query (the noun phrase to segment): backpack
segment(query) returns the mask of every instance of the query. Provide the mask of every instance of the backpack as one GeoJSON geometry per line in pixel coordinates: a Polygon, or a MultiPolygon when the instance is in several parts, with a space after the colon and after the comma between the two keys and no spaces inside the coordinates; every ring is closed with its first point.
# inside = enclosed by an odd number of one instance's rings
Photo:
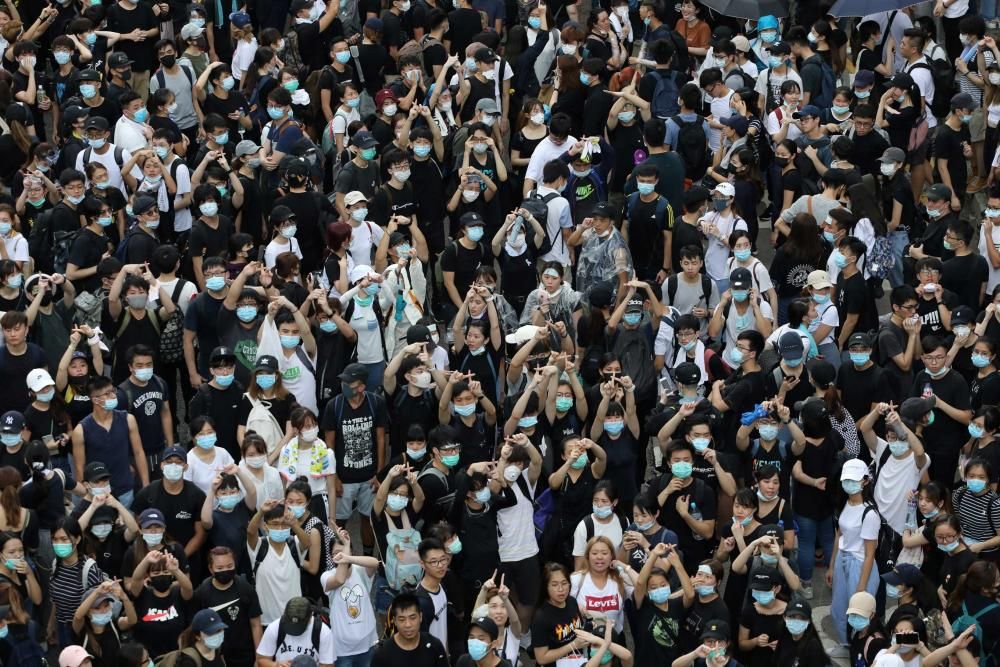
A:
{"type": "Polygon", "coordinates": [[[709,165],[709,155],[703,127],[703,118],[699,116],[689,122],[683,120],[679,114],[671,117],[673,121],[679,128],[677,143],[673,148],[680,156],[684,163],[686,177],[694,182],[701,179],[705,174],[709,165]]]}
{"type": "MultiPolygon", "coordinates": [[[[321,632],[324,626],[330,627],[328,611],[318,607],[314,607],[312,611],[312,620],[311,645],[318,656],[320,649],[321,632]]],[[[284,621],[283,618],[278,620],[278,629],[275,646],[277,652],[271,657],[276,659],[277,653],[284,644],[287,633],[283,625],[284,621]]]]}
{"type": "Polygon", "coordinates": [[[656,372],[653,365],[653,355],[652,346],[645,332],[645,326],[634,330],[620,329],[615,337],[612,350],[620,361],[623,373],[628,375],[633,379],[636,393],[636,401],[647,395],[654,384],[656,372]]]}
{"type": "Polygon", "coordinates": [[[679,73],[684,75],[685,79],[689,79],[688,75],[693,69],[688,49],[686,36],[675,30],[671,30],[665,39],[673,45],[674,49],[674,54],[671,59],[671,69],[679,73]]]}
{"type": "MultiPolygon", "coordinates": [[[[52,233],[52,244],[51,251],[53,270],[57,273],[65,273],[67,267],[71,249],[76,240],[82,233],[85,228],[80,228],[72,231],[57,231],[52,233]]],[[[45,213],[51,214],[53,209],[51,209],[42,214],[44,218],[45,213]]],[[[51,224],[51,215],[50,216],[49,224],[51,224]]]]}
{"type": "MultiPolygon", "coordinates": [[[[521,202],[521,207],[527,210],[540,224],[545,232],[545,237],[540,248],[537,251],[537,256],[541,256],[551,251],[555,241],[549,237],[547,221],[548,213],[548,204],[556,198],[560,196],[558,192],[549,193],[543,196],[539,195],[537,188],[530,191],[527,197],[521,202]]],[[[558,237],[565,244],[560,230],[558,237]]]]}
{"type": "Polygon", "coordinates": [[[834,73],[830,65],[820,57],[815,60],[811,59],[803,65],[803,70],[807,67],[818,67],[820,71],[821,84],[819,93],[809,99],[809,103],[822,109],[832,106],[836,82],[834,73]]]}
{"type": "Polygon", "coordinates": [[[165,654],[155,663],[155,667],[177,667],[183,664],[182,657],[185,657],[194,662],[197,667],[202,667],[203,661],[199,652],[193,647],[175,650],[165,654]]]}
{"type": "Polygon", "coordinates": [[[455,489],[451,487],[445,474],[433,466],[433,463],[429,463],[421,470],[417,478],[418,484],[421,479],[429,477],[434,477],[440,481],[446,489],[451,489],[450,493],[446,493],[437,500],[437,504],[440,508],[442,513],[446,515],[450,513],[455,494],[455,489]]]}
{"type": "MultiPolygon", "coordinates": [[[[165,76],[162,67],[155,72],[154,77],[158,84],[159,88],[166,88],[167,86],[165,76]]],[[[190,68],[182,64],[181,63],[180,68],[188,80],[190,85],[194,86],[195,82],[195,78],[190,68]]]]}
{"type": "Polygon", "coordinates": [[[428,70],[425,64],[423,56],[423,51],[430,46],[442,44],[439,40],[429,35],[425,35],[421,40],[411,39],[405,42],[397,51],[397,61],[405,56],[412,56],[417,58],[420,62],[421,70],[426,73],[428,70]]]}
{"type": "MultiPolygon", "coordinates": [[[[665,196],[659,195],[656,201],[657,203],[654,215],[657,222],[662,224],[662,230],[672,230],[674,226],[674,219],[673,210],[665,196]]],[[[662,243],[653,243],[647,256],[650,262],[649,266],[661,266],[671,258],[662,258],[663,250],[662,243]]],[[[640,195],[637,191],[628,196],[626,208],[626,214],[631,224],[635,207],[638,205],[640,195]]],[[[630,235],[633,227],[630,226],[630,235]]],[[[634,256],[633,261],[637,261],[634,256]]]]}
{"type": "MultiPolygon", "coordinates": [[[[748,74],[742,67],[737,67],[735,73],[741,76],[743,83],[742,88],[748,88],[752,90],[756,87],[756,79],[748,74]]],[[[724,74],[724,79],[733,76],[735,72],[724,74]]]]}
{"type": "Polygon", "coordinates": [[[947,116],[950,110],[950,101],[952,96],[958,90],[954,75],[952,64],[945,59],[930,57],[927,61],[913,65],[906,73],[911,73],[917,69],[925,69],[930,72],[935,86],[935,92],[932,100],[926,100],[931,113],[936,117],[942,117],[947,116]]]}
{"type": "Polygon", "coordinates": [[[34,640],[29,631],[15,632],[12,628],[6,640],[11,649],[7,659],[9,664],[21,667],[45,667],[49,664],[40,643],[34,640]]]}
{"type": "Polygon", "coordinates": [[[46,258],[51,258],[52,244],[52,228],[53,207],[41,212],[28,234],[29,255],[36,259],[36,263],[40,269],[50,268],[51,261],[46,261],[46,258]]]}
{"type": "Polygon", "coordinates": [[[169,364],[177,364],[183,360],[183,349],[184,315],[178,301],[183,290],[187,283],[183,278],[178,278],[171,295],[171,299],[176,309],[163,325],[161,332],[159,344],[159,361],[169,364]]]}
{"type": "Polygon", "coordinates": [[[420,533],[414,528],[410,526],[408,517],[405,511],[401,515],[404,527],[400,530],[388,529],[386,535],[387,548],[383,558],[385,575],[389,588],[395,591],[400,591],[407,587],[415,587],[423,576],[423,570],[417,548],[421,538],[420,533]],[[400,553],[397,555],[397,547],[400,553]]]}
{"type": "MultiPolygon", "coordinates": [[[[978,622],[979,619],[994,610],[1000,608],[1000,604],[994,602],[986,606],[978,612],[974,614],[970,614],[967,607],[967,602],[963,602],[961,609],[962,614],[958,618],[951,622],[953,633],[957,636],[974,625],[973,636],[979,641],[981,649],[981,656],[978,664],[982,667],[996,664],[992,657],[992,651],[989,651],[983,643],[984,639],[982,629],[982,624],[978,622]]],[[[995,646],[996,639],[993,640],[995,646]]]]}
{"type": "Polygon", "coordinates": [[[545,488],[535,499],[534,504],[533,521],[536,539],[541,542],[544,532],[549,520],[556,511],[556,497],[550,488],[545,488]]]}
{"type": "MultiPolygon", "coordinates": [[[[675,274],[671,274],[667,280],[667,305],[673,306],[679,286],[679,277],[675,274]]],[[[705,308],[708,309],[712,290],[712,280],[705,274],[700,275],[701,280],[702,294],[705,304],[705,308]]]]}
{"type": "MultiPolygon", "coordinates": [[[[269,550],[269,540],[265,537],[259,537],[258,548],[255,557],[250,578],[252,582],[255,582],[257,573],[269,550]]],[[[298,551],[293,540],[290,542],[286,542],[286,548],[290,550],[291,555],[296,565],[300,566],[298,551]]]]}
{"type": "Polygon", "coordinates": [[[881,280],[888,278],[895,263],[895,257],[889,240],[887,236],[878,236],[874,240],[868,251],[866,261],[866,267],[872,277],[881,280]]]}
{"type": "Polygon", "coordinates": [[[678,75],[675,71],[666,72],[653,69],[651,73],[656,81],[651,100],[651,110],[654,116],[664,120],[678,113],[680,109],[678,103],[679,91],[676,79],[678,75]]]}
{"type": "Polygon", "coordinates": [[[247,418],[246,431],[252,430],[264,439],[269,453],[274,451],[284,436],[284,431],[271,413],[263,400],[252,398],[248,392],[243,395],[251,402],[252,406],[247,418]]]}
{"type": "Polygon", "coordinates": [[[875,512],[878,516],[880,524],[875,553],[875,564],[880,575],[892,571],[895,567],[897,558],[902,548],[902,537],[886,522],[876,505],[866,501],[862,516],[862,525],[868,512],[875,512]]]}
{"type": "MultiPolygon", "coordinates": [[[[595,533],[595,527],[593,514],[588,514],[582,521],[585,527],[586,535],[586,540],[588,543],[590,539],[594,537],[595,533]]],[[[624,534],[628,526],[628,522],[621,514],[615,513],[614,515],[618,520],[621,529],[624,534]]]]}
{"type": "Polygon", "coordinates": [[[311,71],[306,79],[304,83],[304,88],[310,96],[310,111],[313,118],[323,118],[320,82],[323,74],[332,69],[328,64],[320,69],[311,71]]]}

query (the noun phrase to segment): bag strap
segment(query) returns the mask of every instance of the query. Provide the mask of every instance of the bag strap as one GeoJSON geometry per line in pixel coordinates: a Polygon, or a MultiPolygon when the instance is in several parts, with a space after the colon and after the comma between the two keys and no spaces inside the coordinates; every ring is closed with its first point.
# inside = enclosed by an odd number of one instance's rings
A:
{"type": "Polygon", "coordinates": [[[879,58],[882,58],[881,54],[884,50],[884,48],[891,34],[891,29],[894,19],[898,12],[898,10],[894,10],[890,12],[878,49],[879,58]]]}

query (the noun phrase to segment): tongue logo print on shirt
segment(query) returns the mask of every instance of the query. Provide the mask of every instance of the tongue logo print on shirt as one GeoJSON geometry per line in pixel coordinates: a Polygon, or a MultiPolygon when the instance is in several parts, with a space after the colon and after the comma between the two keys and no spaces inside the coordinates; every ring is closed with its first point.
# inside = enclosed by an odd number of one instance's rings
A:
{"type": "Polygon", "coordinates": [[[142,618],[142,622],[164,622],[178,618],[179,616],[175,606],[171,605],[168,609],[160,609],[150,608],[142,618]]]}

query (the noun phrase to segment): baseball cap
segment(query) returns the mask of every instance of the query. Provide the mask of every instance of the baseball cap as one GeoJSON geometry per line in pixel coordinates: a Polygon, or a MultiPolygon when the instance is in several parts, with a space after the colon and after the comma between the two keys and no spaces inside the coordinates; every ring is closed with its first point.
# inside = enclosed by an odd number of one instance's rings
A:
{"type": "Polygon", "coordinates": [[[952,189],[943,183],[935,183],[926,190],[926,199],[931,200],[939,201],[946,200],[950,200],[952,196],[952,189]]]}
{"type": "Polygon", "coordinates": [[[923,579],[923,575],[917,567],[911,564],[897,564],[893,570],[882,575],[882,579],[888,584],[894,586],[905,585],[909,587],[914,587],[920,584],[923,579]]]}
{"type": "Polygon", "coordinates": [[[639,298],[633,298],[628,301],[626,305],[625,312],[642,312],[643,308],[643,300],[639,298]]]}
{"type": "Polygon", "coordinates": [[[878,160],[878,161],[883,163],[904,162],[906,158],[906,154],[902,149],[895,147],[889,147],[884,151],[882,155],[878,160]]]}
{"type": "Polygon", "coordinates": [[[46,369],[38,368],[29,372],[26,378],[26,382],[29,389],[36,394],[46,387],[56,384],[46,369]]]}
{"type": "Polygon", "coordinates": [[[113,69],[120,69],[132,64],[133,62],[125,52],[113,52],[108,58],[108,66],[113,69]]]}
{"type": "Polygon", "coordinates": [[[968,324],[976,321],[976,313],[971,307],[964,305],[960,305],[952,312],[951,321],[952,326],[959,324],[968,324]]]}
{"type": "Polygon", "coordinates": [[[251,24],[251,17],[245,12],[234,12],[229,14],[229,18],[231,22],[236,28],[241,29],[251,24]]]}
{"type": "MultiPolygon", "coordinates": [[[[494,99],[491,97],[481,99],[476,103],[475,110],[477,111],[481,111],[488,114],[499,114],[500,112],[494,99]]],[[[481,49],[480,52],[484,50],[491,51],[488,49],[481,49]]]]}
{"type": "Polygon", "coordinates": [[[819,269],[809,273],[807,280],[807,286],[816,289],[823,289],[832,287],[833,285],[829,278],[827,273],[825,270],[819,269]]]}
{"type": "Polygon", "coordinates": [[[892,87],[907,90],[913,87],[914,83],[912,78],[908,73],[900,72],[892,76],[887,83],[887,87],[892,87]]]}
{"type": "Polygon", "coordinates": [[[674,369],[674,379],[677,384],[687,386],[691,386],[699,384],[701,377],[701,371],[695,363],[689,362],[683,362],[674,369]]]}
{"type": "Polygon", "coordinates": [[[786,56],[791,54],[791,50],[790,45],[786,42],[780,41],[782,42],[775,42],[769,46],[765,46],[765,50],[769,51],[771,55],[780,56],[786,56]]]}
{"type": "Polygon", "coordinates": [[[242,157],[253,154],[260,150],[260,146],[250,140],[242,140],[236,145],[234,153],[235,157],[242,157]]]}
{"type": "Polygon", "coordinates": [[[214,634],[228,628],[222,620],[218,613],[213,609],[209,608],[200,610],[195,614],[191,622],[191,628],[196,633],[214,634]]]}
{"type": "Polygon", "coordinates": [[[12,433],[20,433],[24,428],[25,421],[22,413],[15,411],[9,411],[0,416],[0,432],[9,434],[12,433]]]}
{"type": "Polygon", "coordinates": [[[373,269],[367,265],[356,265],[349,271],[349,282],[353,284],[358,282],[371,275],[374,273],[373,269]]]}
{"type": "Polygon", "coordinates": [[[854,89],[861,88],[866,88],[872,86],[874,83],[874,72],[870,70],[860,70],[856,73],[853,85],[854,89]]]}
{"type": "Polygon", "coordinates": [[[749,126],[749,120],[744,116],[735,114],[721,120],[722,124],[732,129],[742,136],[747,133],[749,126]]]}
{"type": "Polygon", "coordinates": [[[186,41],[198,37],[202,34],[204,29],[192,23],[186,23],[181,29],[181,38],[186,41]]]}
{"type": "MultiPolygon", "coordinates": [[[[114,602],[117,598],[109,592],[105,592],[103,593],[98,593],[97,595],[91,604],[91,609],[98,606],[103,602],[107,601],[114,602]]],[[[84,599],[93,593],[95,589],[90,589],[84,593],[84,599]]]]}
{"type": "Polygon", "coordinates": [[[607,218],[612,220],[616,219],[616,212],[614,206],[607,202],[599,202],[594,208],[591,215],[598,217],[607,218]]]}
{"type": "Polygon", "coordinates": [[[278,205],[273,208],[269,216],[269,220],[272,225],[276,223],[283,222],[295,217],[295,213],[288,207],[283,205],[278,205]]]}
{"type": "Polygon", "coordinates": [[[770,590],[779,584],[781,580],[776,570],[771,567],[762,567],[755,572],[751,578],[750,584],[751,590],[770,590]]]}
{"type": "Polygon", "coordinates": [[[78,105],[69,105],[63,112],[63,116],[71,123],[75,122],[78,120],[87,118],[89,114],[89,109],[78,105]]]}
{"type": "Polygon", "coordinates": [[[872,344],[870,337],[866,334],[858,332],[851,335],[848,340],[847,348],[858,347],[870,348],[872,344]]]}
{"type": "Polygon", "coordinates": [[[726,182],[722,182],[715,186],[715,188],[711,191],[714,193],[718,193],[726,197],[735,197],[735,190],[734,186],[730,183],[726,182]]]}
{"type": "Polygon", "coordinates": [[[99,461],[94,461],[86,465],[84,472],[84,478],[86,482],[91,483],[110,478],[110,473],[104,463],[99,461]]]}
{"type": "Polygon", "coordinates": [[[171,457],[175,457],[179,458],[184,462],[186,462],[187,455],[184,449],[177,445],[173,445],[164,449],[161,459],[161,461],[165,461],[171,457]]]}
{"type": "Polygon", "coordinates": [[[778,350],[782,359],[793,361],[801,359],[804,354],[804,347],[801,335],[794,331],[788,330],[779,337],[778,350]]]}
{"type": "Polygon", "coordinates": [[[803,420],[812,421],[828,416],[828,412],[825,402],[822,398],[814,397],[802,401],[796,402],[793,407],[799,412],[800,416],[803,420]]]}
{"type": "Polygon", "coordinates": [[[212,351],[210,355],[210,365],[220,362],[236,362],[236,357],[235,353],[231,348],[224,346],[217,346],[212,351]]]}
{"type": "Polygon", "coordinates": [[[97,82],[101,81],[101,77],[100,73],[96,70],[92,68],[87,68],[80,71],[78,78],[79,81],[93,81],[97,82]]]}
{"type": "Polygon", "coordinates": [[[731,40],[734,34],[732,29],[727,26],[717,26],[714,30],[711,36],[711,45],[714,49],[722,40],[731,40]]]}
{"type": "Polygon", "coordinates": [[[286,605],[283,613],[281,619],[282,626],[287,630],[287,634],[291,636],[296,636],[304,633],[312,617],[312,612],[311,605],[308,599],[300,596],[291,598],[286,605]]]}
{"type": "Polygon", "coordinates": [[[820,359],[815,359],[807,365],[807,370],[811,381],[813,385],[819,388],[825,388],[831,384],[836,380],[837,370],[830,362],[820,359]]]}
{"type": "Polygon", "coordinates": [[[971,110],[976,108],[980,105],[977,105],[970,94],[966,93],[958,93],[951,97],[950,103],[950,107],[952,110],[959,109],[964,109],[971,110]]]}
{"type": "Polygon", "coordinates": [[[468,212],[461,215],[459,222],[461,227],[480,226],[485,226],[485,222],[482,216],[475,212],[468,212]]]}
{"type": "Polygon", "coordinates": [[[133,215],[137,215],[145,213],[157,206],[157,201],[152,197],[146,194],[138,194],[135,198],[132,204],[133,215]]]}
{"type": "Polygon", "coordinates": [[[856,592],[850,598],[847,610],[847,614],[857,614],[870,619],[874,614],[876,607],[876,603],[875,599],[870,593],[864,592],[856,592]]]}
{"type": "Polygon", "coordinates": [[[855,458],[844,462],[840,477],[841,481],[846,480],[861,481],[868,475],[868,466],[859,459],[855,458]]]}
{"type": "Polygon", "coordinates": [[[784,528],[776,524],[771,524],[760,527],[760,536],[765,536],[775,538],[779,545],[783,545],[784,539],[784,528]]]}
{"type": "Polygon", "coordinates": [[[821,110],[816,105],[807,104],[800,109],[797,116],[793,113],[793,118],[820,117],[821,115],[821,110]]]}
{"type": "Polygon", "coordinates": [[[309,0],[294,0],[290,6],[290,12],[293,16],[303,9],[311,8],[314,3],[309,0]]]}
{"type": "Polygon", "coordinates": [[[430,330],[426,325],[413,325],[407,330],[406,339],[408,344],[417,343],[428,343],[429,345],[433,345],[433,341],[430,330]]]}
{"type": "Polygon", "coordinates": [[[342,381],[349,383],[357,381],[367,382],[369,375],[368,369],[365,365],[358,363],[351,363],[346,366],[343,371],[338,377],[342,381]]]}
{"type": "Polygon", "coordinates": [[[257,371],[268,371],[275,374],[278,370],[278,361],[273,355],[261,355],[256,360],[254,370],[257,371]]]}
{"type": "Polygon", "coordinates": [[[785,616],[790,616],[794,615],[798,616],[802,616],[807,619],[811,620],[812,616],[812,612],[811,607],[807,601],[799,597],[796,597],[786,605],[785,616]]]}
{"type": "Polygon", "coordinates": [[[367,199],[363,193],[359,191],[350,191],[345,196],[345,206],[352,206],[358,203],[363,202],[367,202],[367,199]]]}
{"type": "Polygon", "coordinates": [[[380,33],[384,31],[384,24],[382,20],[376,17],[372,17],[365,20],[364,27],[380,33]]]}
{"type": "Polygon", "coordinates": [[[370,132],[366,130],[358,130],[351,139],[351,144],[362,149],[372,148],[378,145],[378,142],[370,132]]]}
{"type": "Polygon", "coordinates": [[[478,627],[488,634],[492,640],[496,640],[499,635],[499,631],[495,622],[490,618],[484,616],[473,620],[470,624],[470,626],[478,627]]]}
{"type": "Polygon", "coordinates": [[[899,414],[904,420],[915,423],[932,410],[936,404],[936,397],[932,395],[928,397],[912,397],[904,400],[899,409],[899,414]]]}
{"type": "Polygon", "coordinates": [[[700,640],[710,639],[725,640],[730,640],[730,630],[727,621],[714,619],[708,622],[701,634],[700,640]]]}
{"type": "Polygon", "coordinates": [[[592,307],[603,308],[611,305],[613,294],[612,288],[606,283],[602,282],[591,288],[588,297],[589,302],[592,307]]]}
{"type": "Polygon", "coordinates": [[[141,512],[138,518],[138,522],[141,528],[146,528],[152,526],[160,526],[165,527],[165,517],[161,511],[155,508],[147,508],[141,512]]]}
{"type": "Polygon", "coordinates": [[[85,124],[85,130],[89,130],[96,129],[102,131],[106,131],[110,128],[108,122],[103,116],[95,115],[88,118],[85,124]]]}
{"type": "Polygon", "coordinates": [[[478,62],[482,62],[491,64],[497,61],[497,55],[493,50],[487,47],[483,47],[474,52],[474,60],[478,62]]]}
{"type": "Polygon", "coordinates": [[[72,645],[63,649],[59,655],[59,667],[79,667],[86,660],[95,658],[85,650],[82,646],[72,645]]]}
{"type": "Polygon", "coordinates": [[[740,52],[747,53],[750,51],[750,45],[749,41],[745,36],[741,35],[737,35],[731,40],[736,50],[740,52]]]}
{"type": "Polygon", "coordinates": [[[730,288],[738,290],[750,289],[752,286],[752,277],[748,269],[741,267],[737,267],[730,273],[730,288]]]}

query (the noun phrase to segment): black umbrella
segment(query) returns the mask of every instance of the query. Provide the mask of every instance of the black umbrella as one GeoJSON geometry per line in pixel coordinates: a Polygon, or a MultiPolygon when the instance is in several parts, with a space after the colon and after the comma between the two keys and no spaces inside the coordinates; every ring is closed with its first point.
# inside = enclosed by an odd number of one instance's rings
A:
{"type": "Polygon", "coordinates": [[[789,17],[787,0],[702,0],[702,4],[719,14],[724,16],[756,20],[763,16],[770,15],[780,18],[789,17]]]}
{"type": "Polygon", "coordinates": [[[904,9],[921,3],[924,0],[837,0],[828,13],[835,17],[861,17],[883,12],[890,12],[904,9]]]}

